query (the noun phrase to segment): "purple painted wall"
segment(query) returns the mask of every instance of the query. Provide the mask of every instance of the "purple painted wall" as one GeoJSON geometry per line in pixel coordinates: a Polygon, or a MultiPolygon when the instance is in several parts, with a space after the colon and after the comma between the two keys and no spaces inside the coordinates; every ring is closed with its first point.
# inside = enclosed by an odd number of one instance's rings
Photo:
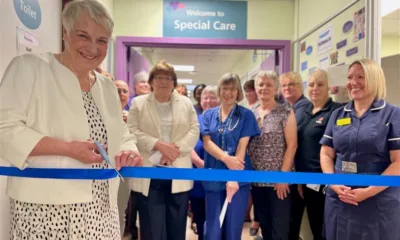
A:
{"type": "Polygon", "coordinates": [[[256,49],[279,50],[280,54],[280,67],[281,73],[290,71],[291,57],[291,40],[247,40],[225,39],[207,39],[185,38],[168,38],[146,37],[138,37],[118,36],[116,39],[116,77],[123,80],[127,79],[126,51],[127,47],[133,46],[140,47],[159,47],[182,48],[213,49],[256,49]]]}
{"type": "Polygon", "coordinates": [[[260,70],[269,71],[275,71],[275,52],[272,52],[272,54],[262,62],[260,66],[260,70]]]}
{"type": "Polygon", "coordinates": [[[150,66],[150,64],[145,57],[144,57],[135,50],[132,47],[130,53],[130,58],[128,64],[129,68],[129,72],[127,76],[128,78],[127,82],[129,87],[132,94],[134,93],[134,86],[133,79],[136,74],[142,71],[144,71],[149,72],[150,66]]]}

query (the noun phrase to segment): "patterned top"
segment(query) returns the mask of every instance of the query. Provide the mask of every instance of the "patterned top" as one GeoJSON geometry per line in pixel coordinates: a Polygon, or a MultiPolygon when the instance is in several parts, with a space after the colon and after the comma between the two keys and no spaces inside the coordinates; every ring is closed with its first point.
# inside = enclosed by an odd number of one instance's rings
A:
{"type": "MultiPolygon", "coordinates": [[[[282,166],[283,159],[286,148],[286,142],[284,134],[284,127],[286,126],[291,109],[289,105],[285,103],[277,103],[276,108],[271,110],[270,113],[266,114],[262,121],[258,112],[259,106],[253,111],[259,124],[261,132],[261,135],[256,137],[250,142],[248,150],[254,170],[273,171],[280,171],[282,166]]],[[[275,184],[269,183],[254,183],[255,186],[272,186],[275,184]]]]}
{"type": "MultiPolygon", "coordinates": [[[[92,202],[59,205],[51,204],[38,204],[18,201],[10,198],[11,220],[10,240],[20,240],[24,239],[35,240],[41,240],[45,239],[52,240],[80,239],[91,240],[121,240],[118,209],[116,204],[111,207],[109,199],[109,187],[108,180],[93,180],[92,185],[92,194],[93,198],[92,202]]],[[[90,92],[82,92],[82,96],[90,130],[90,136],[91,140],[107,144],[107,132],[101,115],[90,92]]],[[[103,162],[98,164],[92,164],[92,168],[108,168],[107,163],[103,162]]]]}

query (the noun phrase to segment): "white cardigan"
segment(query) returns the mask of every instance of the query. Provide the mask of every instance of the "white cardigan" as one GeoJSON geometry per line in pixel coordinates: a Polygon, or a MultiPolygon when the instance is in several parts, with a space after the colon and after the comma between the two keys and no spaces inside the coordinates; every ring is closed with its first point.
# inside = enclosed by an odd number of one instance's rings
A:
{"type": "MultiPolygon", "coordinates": [[[[199,138],[199,124],[197,120],[197,115],[189,98],[180,95],[174,91],[171,96],[172,112],[172,127],[170,141],[178,146],[181,153],[179,157],[173,162],[172,167],[181,168],[192,168],[191,153],[199,138]]],[[[128,125],[131,132],[135,134],[138,140],[138,145],[139,152],[144,160],[144,167],[153,167],[152,163],[148,159],[153,152],[156,142],[162,138],[159,113],[157,109],[155,97],[153,93],[134,98],[129,112],[128,125]]],[[[144,195],[148,196],[150,184],[150,179],[129,179],[128,184],[131,189],[144,195]]],[[[193,181],[181,180],[172,180],[172,193],[176,193],[188,191],[193,187],[193,181]]]]}
{"type": "MultiPolygon", "coordinates": [[[[91,168],[91,166],[71,158],[60,156],[40,156],[32,157],[28,156],[41,138],[48,136],[68,141],[77,140],[86,140],[90,138],[88,122],[81,93],[79,82],[75,75],[57,60],[51,52],[41,54],[28,54],[16,57],[12,60],[7,69],[0,84],[0,158],[21,169],[28,167],[33,168],[91,168]]],[[[8,177],[7,196],[20,201],[44,204],[67,204],[88,202],[92,201],[92,180],[75,180],[41,179],[8,177]]],[[[101,114],[107,131],[107,137],[108,153],[112,161],[121,150],[137,150],[135,136],[130,134],[126,124],[121,120],[122,112],[116,87],[112,81],[96,72],[96,81],[91,90],[92,95],[101,114]]],[[[109,181],[110,187],[110,200],[112,204],[116,203],[119,183],[119,179],[115,178],[109,181]]]]}

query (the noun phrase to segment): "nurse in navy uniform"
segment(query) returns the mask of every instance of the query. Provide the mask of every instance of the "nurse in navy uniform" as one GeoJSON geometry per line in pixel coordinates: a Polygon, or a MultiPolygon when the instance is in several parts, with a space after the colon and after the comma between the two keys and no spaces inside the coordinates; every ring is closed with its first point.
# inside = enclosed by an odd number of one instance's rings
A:
{"type": "MultiPolygon", "coordinates": [[[[343,108],[340,108],[333,112],[324,135],[321,141],[322,147],[320,157],[323,172],[330,174],[334,173],[384,175],[400,175],[400,109],[388,103],[384,99],[386,94],[385,77],[381,67],[371,60],[364,59],[351,64],[348,73],[347,88],[352,101],[343,108]]],[[[327,188],[324,219],[326,240],[400,240],[400,188],[371,186],[360,186],[354,187],[339,185],[332,185],[327,188]]]]}

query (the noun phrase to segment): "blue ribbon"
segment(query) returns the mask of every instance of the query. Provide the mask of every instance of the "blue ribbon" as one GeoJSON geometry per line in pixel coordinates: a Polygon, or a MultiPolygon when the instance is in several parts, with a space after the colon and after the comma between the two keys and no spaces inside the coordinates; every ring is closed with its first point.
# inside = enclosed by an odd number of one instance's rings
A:
{"type": "MultiPolygon", "coordinates": [[[[194,180],[203,181],[226,181],[251,182],[278,183],[307,184],[336,184],[352,186],[385,186],[400,187],[400,176],[365,175],[359,174],[333,174],[311,173],[283,172],[255,171],[243,170],[244,171],[226,170],[194,169],[170,168],[128,167],[123,167],[120,172],[124,178],[141,178],[164,179],[194,180]]],[[[29,168],[22,170],[12,167],[0,167],[0,175],[8,176],[32,178],[63,179],[90,180],[92,179],[103,180],[115,178],[117,175],[114,169],[77,169],[29,168]]]]}

